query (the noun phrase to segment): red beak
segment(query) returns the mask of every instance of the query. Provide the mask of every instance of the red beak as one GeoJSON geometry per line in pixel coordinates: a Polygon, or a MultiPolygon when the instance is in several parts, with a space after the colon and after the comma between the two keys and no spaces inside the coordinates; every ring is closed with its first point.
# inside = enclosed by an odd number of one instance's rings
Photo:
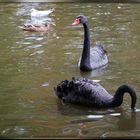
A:
{"type": "Polygon", "coordinates": [[[80,23],[80,18],[76,18],[72,24],[72,25],[76,25],[80,23]]]}

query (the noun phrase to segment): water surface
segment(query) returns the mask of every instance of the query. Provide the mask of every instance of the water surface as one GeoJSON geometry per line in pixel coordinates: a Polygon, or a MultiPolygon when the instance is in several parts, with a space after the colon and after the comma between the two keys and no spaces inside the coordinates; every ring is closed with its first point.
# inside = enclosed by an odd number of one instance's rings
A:
{"type": "Polygon", "coordinates": [[[90,3],[20,3],[1,3],[0,6],[0,62],[0,118],[0,136],[4,138],[48,138],[56,137],[75,138],[84,137],[89,138],[128,137],[140,137],[140,112],[132,113],[130,110],[131,99],[126,93],[122,106],[118,108],[101,109],[97,109],[73,105],[62,105],[54,93],[53,87],[57,85],[61,80],[70,79],[74,76],[81,76],[93,79],[101,80],[100,84],[104,86],[113,96],[118,86],[124,83],[132,84],[135,88],[138,96],[137,105],[138,110],[140,107],[139,96],[140,88],[139,84],[140,78],[140,62],[139,64],[140,56],[139,38],[140,34],[140,4],[117,4],[110,3],[106,4],[90,3]],[[86,73],[81,72],[77,66],[77,63],[81,54],[83,46],[83,30],[82,26],[72,27],[71,24],[76,16],[80,14],[83,14],[87,16],[91,34],[91,48],[97,43],[104,45],[108,53],[109,60],[109,64],[106,68],[99,70],[86,73]],[[20,27],[22,25],[30,20],[30,8],[35,8],[39,10],[44,10],[54,8],[54,12],[49,17],[56,26],[52,25],[51,30],[47,33],[31,33],[22,31],[20,27]]]}

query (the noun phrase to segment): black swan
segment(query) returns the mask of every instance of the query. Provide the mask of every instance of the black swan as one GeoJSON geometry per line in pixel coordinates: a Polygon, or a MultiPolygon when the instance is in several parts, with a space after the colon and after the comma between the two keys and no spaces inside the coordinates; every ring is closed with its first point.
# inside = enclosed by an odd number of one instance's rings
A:
{"type": "Polygon", "coordinates": [[[95,82],[92,80],[85,78],[77,78],[73,77],[72,80],[68,81],[68,80],[61,81],[55,88],[54,86],[55,94],[65,103],[70,103],[89,106],[100,108],[111,107],[117,107],[121,105],[123,101],[123,96],[125,92],[128,92],[130,94],[131,98],[131,107],[134,111],[137,98],[136,92],[134,88],[130,85],[126,84],[121,85],[117,90],[114,96],[113,96],[106,91],[99,83],[95,82]]]}
{"type": "Polygon", "coordinates": [[[90,47],[90,31],[88,26],[87,19],[84,15],[81,15],[77,17],[76,18],[72,24],[72,25],[76,25],[82,23],[84,28],[84,45],[81,59],[80,60],[78,65],[79,65],[81,71],[91,71],[91,70],[99,68],[107,64],[108,63],[108,59],[107,56],[106,51],[102,45],[95,45],[95,47],[91,48],[90,47]]]}

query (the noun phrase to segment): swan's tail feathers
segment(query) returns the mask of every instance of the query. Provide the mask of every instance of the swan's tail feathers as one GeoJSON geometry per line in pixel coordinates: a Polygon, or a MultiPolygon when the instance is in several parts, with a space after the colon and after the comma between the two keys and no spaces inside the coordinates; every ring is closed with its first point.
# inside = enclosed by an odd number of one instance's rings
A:
{"type": "MultiPolygon", "coordinates": [[[[92,105],[96,105],[95,101],[94,103],[94,98],[96,97],[93,97],[94,87],[95,87],[99,88],[98,87],[99,84],[91,80],[86,78],[82,78],[82,77],[80,78],[72,77],[72,79],[68,81],[69,80],[62,81],[55,87],[54,88],[56,94],[60,100],[64,103],[68,103],[81,104],[90,106],[92,105]]],[[[96,94],[95,96],[97,96],[96,94]]]]}
{"type": "Polygon", "coordinates": [[[104,46],[102,45],[96,44],[96,48],[97,47],[101,50],[103,54],[107,54],[107,52],[104,46]]]}
{"type": "Polygon", "coordinates": [[[67,90],[69,82],[68,80],[63,80],[65,81],[61,81],[55,88],[54,86],[54,90],[57,96],[61,99],[65,96],[67,95],[67,90]]]}
{"type": "Polygon", "coordinates": [[[54,86],[54,90],[56,94],[61,100],[65,97],[66,97],[69,92],[73,89],[75,84],[74,84],[76,80],[76,78],[74,77],[72,77],[72,80],[68,81],[69,80],[64,80],[59,83],[55,88],[54,86]]]}
{"type": "Polygon", "coordinates": [[[68,81],[68,80],[61,81],[55,88],[54,86],[54,90],[57,96],[62,100],[62,99],[67,97],[68,96],[72,96],[70,97],[69,97],[70,99],[73,96],[80,94],[84,94],[90,92],[92,88],[92,86],[97,85],[99,84],[94,81],[86,78],[81,78],[83,77],[79,78],[73,77],[71,78],[73,79],[68,81]]]}

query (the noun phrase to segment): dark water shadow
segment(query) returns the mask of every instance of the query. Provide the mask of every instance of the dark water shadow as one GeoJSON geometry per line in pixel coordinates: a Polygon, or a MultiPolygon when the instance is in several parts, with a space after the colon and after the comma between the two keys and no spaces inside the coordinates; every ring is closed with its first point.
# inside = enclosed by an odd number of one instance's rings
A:
{"type": "Polygon", "coordinates": [[[118,130],[123,131],[127,131],[135,129],[137,125],[136,118],[136,112],[131,112],[124,110],[120,107],[112,108],[94,108],[83,106],[76,105],[70,104],[64,104],[59,100],[57,100],[57,109],[62,115],[73,116],[83,116],[83,120],[82,118],[78,119],[74,119],[68,122],[73,124],[78,123],[88,122],[97,121],[105,117],[110,118],[111,115],[116,119],[118,120],[116,125],[118,126],[118,130]],[[119,114],[118,116],[114,116],[111,114],[119,114]]]}
{"type": "Polygon", "coordinates": [[[89,115],[104,115],[112,113],[121,112],[122,112],[122,108],[121,107],[117,108],[97,108],[79,105],[71,104],[69,103],[63,104],[58,98],[57,103],[57,110],[63,115],[74,116],[89,115]]]}
{"type": "Polygon", "coordinates": [[[123,131],[127,131],[135,129],[137,126],[136,116],[136,112],[132,112],[128,113],[129,112],[125,112],[123,113],[122,113],[120,117],[117,119],[119,119],[117,123],[118,127],[118,130],[123,131]]]}

